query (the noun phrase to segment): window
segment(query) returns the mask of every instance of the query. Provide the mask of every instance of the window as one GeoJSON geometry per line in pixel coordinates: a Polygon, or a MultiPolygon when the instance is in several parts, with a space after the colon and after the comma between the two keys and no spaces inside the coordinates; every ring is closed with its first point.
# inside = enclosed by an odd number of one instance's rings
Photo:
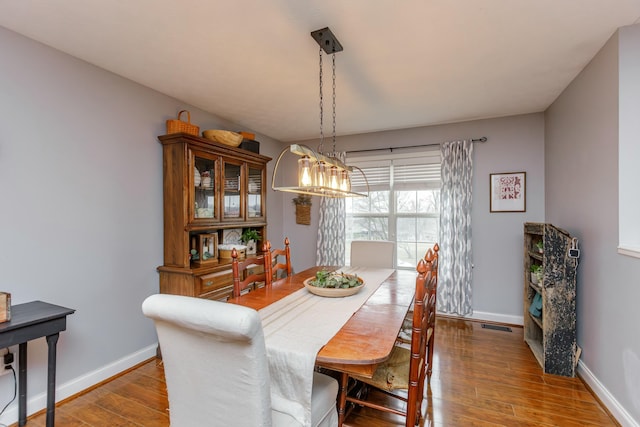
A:
{"type": "MultiPolygon", "coordinates": [[[[415,269],[418,261],[438,239],[439,231],[440,189],[440,152],[435,149],[430,151],[397,153],[387,154],[383,156],[349,157],[348,163],[362,169],[368,181],[370,192],[368,198],[346,198],[346,263],[350,264],[350,245],[352,240],[389,240],[395,242],[394,264],[397,268],[415,269]]],[[[356,171],[352,174],[352,187],[354,191],[366,192],[366,184],[361,174],[356,171]]]]}
{"type": "Polygon", "coordinates": [[[640,201],[637,196],[637,184],[640,178],[640,170],[637,166],[637,161],[640,156],[640,146],[637,141],[640,124],[638,120],[638,111],[640,107],[640,83],[637,77],[640,67],[640,61],[637,54],[640,43],[640,32],[637,27],[624,27],[619,30],[619,87],[618,91],[619,103],[618,108],[619,114],[618,168],[619,238],[618,253],[633,257],[640,258],[640,224],[637,219],[640,214],[640,201]]]}

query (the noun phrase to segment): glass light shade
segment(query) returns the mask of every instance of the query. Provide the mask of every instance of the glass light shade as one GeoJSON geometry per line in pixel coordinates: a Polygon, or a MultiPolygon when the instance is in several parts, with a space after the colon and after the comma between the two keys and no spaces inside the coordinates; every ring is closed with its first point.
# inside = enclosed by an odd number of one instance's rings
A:
{"type": "Polygon", "coordinates": [[[299,187],[309,187],[313,185],[312,173],[312,169],[310,159],[308,156],[302,156],[298,161],[298,183],[299,187]]]}
{"type": "Polygon", "coordinates": [[[329,186],[330,188],[335,190],[339,189],[339,179],[340,179],[339,175],[340,175],[337,167],[336,166],[332,166],[329,171],[329,186]]]}
{"type": "Polygon", "coordinates": [[[343,191],[347,191],[347,192],[351,190],[351,186],[349,172],[346,170],[342,170],[340,176],[340,190],[343,191]]]}
{"type": "Polygon", "coordinates": [[[328,168],[325,162],[319,161],[313,165],[315,186],[320,187],[327,187],[328,181],[328,168]]]}

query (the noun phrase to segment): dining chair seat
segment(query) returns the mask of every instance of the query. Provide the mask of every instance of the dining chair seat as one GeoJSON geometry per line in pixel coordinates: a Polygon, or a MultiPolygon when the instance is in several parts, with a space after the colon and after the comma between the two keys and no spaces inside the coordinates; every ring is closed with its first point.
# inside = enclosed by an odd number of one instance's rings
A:
{"type": "MultiPolygon", "coordinates": [[[[261,319],[256,310],[239,305],[191,297],[165,294],[156,294],[148,297],[142,305],[143,314],[154,321],[162,353],[168,397],[170,423],[172,427],[224,426],[245,427],[271,426],[282,427],[302,427],[291,415],[272,409],[272,401],[278,398],[271,395],[271,379],[261,319]]],[[[338,385],[336,379],[314,371],[311,400],[311,418],[313,427],[335,427],[338,422],[336,403],[338,385]]]]}
{"type": "Polygon", "coordinates": [[[400,346],[395,346],[391,354],[387,360],[379,365],[371,378],[354,375],[351,378],[364,382],[380,389],[389,391],[394,390],[408,389],[409,383],[409,371],[408,367],[410,362],[411,354],[410,349],[400,346]]]}
{"type": "MultiPolygon", "coordinates": [[[[377,366],[372,377],[363,377],[356,375],[352,375],[353,379],[361,381],[380,389],[389,391],[396,390],[408,390],[409,386],[409,370],[411,354],[410,347],[400,344],[394,347],[388,359],[377,366]]],[[[433,333],[433,329],[429,328],[427,332],[427,341],[433,333]]]]}

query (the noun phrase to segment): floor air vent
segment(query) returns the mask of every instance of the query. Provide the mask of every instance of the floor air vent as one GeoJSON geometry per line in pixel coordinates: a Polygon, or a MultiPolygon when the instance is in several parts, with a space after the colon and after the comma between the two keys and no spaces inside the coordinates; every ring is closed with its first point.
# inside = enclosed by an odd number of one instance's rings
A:
{"type": "Polygon", "coordinates": [[[512,332],[512,330],[510,327],[498,325],[490,324],[484,324],[483,322],[482,327],[483,328],[497,330],[507,332],[512,332]]]}

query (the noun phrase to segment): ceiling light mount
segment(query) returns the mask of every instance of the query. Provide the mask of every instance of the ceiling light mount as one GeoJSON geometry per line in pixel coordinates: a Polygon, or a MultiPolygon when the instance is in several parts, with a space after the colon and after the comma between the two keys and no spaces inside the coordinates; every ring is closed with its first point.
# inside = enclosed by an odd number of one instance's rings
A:
{"type": "Polygon", "coordinates": [[[326,28],[321,29],[311,32],[311,35],[318,44],[324,51],[327,54],[331,54],[343,51],[343,47],[329,28],[325,27],[326,28]]]}

